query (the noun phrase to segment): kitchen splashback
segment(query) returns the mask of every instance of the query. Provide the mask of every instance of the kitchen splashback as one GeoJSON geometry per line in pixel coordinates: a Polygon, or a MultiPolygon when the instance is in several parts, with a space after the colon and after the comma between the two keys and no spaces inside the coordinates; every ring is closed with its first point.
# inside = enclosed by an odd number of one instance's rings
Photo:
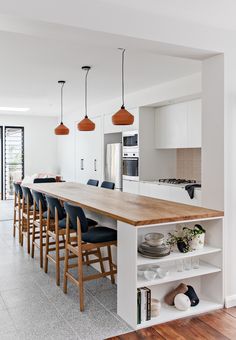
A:
{"type": "Polygon", "coordinates": [[[176,170],[177,178],[181,178],[194,179],[199,182],[201,182],[201,149],[199,148],[187,148],[185,149],[177,149],[176,158],[176,170]]]}

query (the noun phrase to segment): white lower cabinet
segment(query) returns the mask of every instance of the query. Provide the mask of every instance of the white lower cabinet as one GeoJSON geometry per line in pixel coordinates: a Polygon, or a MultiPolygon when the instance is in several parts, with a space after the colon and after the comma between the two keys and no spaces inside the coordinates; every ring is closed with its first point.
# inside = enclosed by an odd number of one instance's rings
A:
{"type": "Polygon", "coordinates": [[[161,185],[157,183],[147,182],[140,182],[139,187],[139,193],[142,195],[166,200],[173,201],[180,203],[193,205],[197,206],[201,206],[201,190],[195,188],[194,197],[193,199],[190,198],[188,193],[185,189],[181,187],[177,187],[169,185],[161,185]]]}
{"type": "Polygon", "coordinates": [[[137,181],[127,180],[123,180],[123,192],[131,193],[135,194],[139,194],[139,184],[141,184],[137,181]]]}

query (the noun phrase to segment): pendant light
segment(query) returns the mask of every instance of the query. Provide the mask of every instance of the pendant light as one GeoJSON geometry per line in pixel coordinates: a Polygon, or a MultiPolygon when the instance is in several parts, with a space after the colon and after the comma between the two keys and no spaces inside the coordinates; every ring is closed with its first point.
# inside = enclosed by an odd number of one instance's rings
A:
{"type": "Polygon", "coordinates": [[[125,109],[124,100],[124,59],[125,49],[121,48],[119,48],[122,52],[122,104],[121,109],[112,116],[112,123],[115,125],[132,125],[134,121],[134,116],[129,112],[125,109]]]}
{"type": "Polygon", "coordinates": [[[58,80],[58,84],[62,85],[61,86],[61,121],[60,125],[57,126],[54,131],[56,135],[67,135],[69,134],[69,130],[63,123],[63,89],[65,82],[64,80],[60,80],[59,82],[58,80]]]}
{"type": "Polygon", "coordinates": [[[86,71],[85,80],[85,115],[84,119],[79,122],[77,126],[78,130],[81,131],[93,131],[95,128],[95,123],[94,123],[88,118],[87,113],[87,82],[88,72],[90,71],[91,67],[89,66],[84,66],[83,65],[82,70],[86,71]]]}

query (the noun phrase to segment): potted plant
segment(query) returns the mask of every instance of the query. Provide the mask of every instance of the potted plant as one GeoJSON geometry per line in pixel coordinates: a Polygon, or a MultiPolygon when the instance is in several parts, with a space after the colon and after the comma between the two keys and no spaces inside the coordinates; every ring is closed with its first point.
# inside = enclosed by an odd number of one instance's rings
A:
{"type": "Polygon", "coordinates": [[[198,250],[203,248],[204,247],[205,235],[206,232],[204,228],[199,224],[195,224],[194,227],[195,228],[189,228],[185,227],[184,229],[185,229],[188,235],[189,241],[189,246],[190,246],[192,250],[198,250]]]}
{"type": "Polygon", "coordinates": [[[180,252],[185,253],[189,252],[191,250],[189,244],[189,240],[187,235],[182,229],[182,233],[178,232],[179,231],[174,231],[174,233],[168,233],[167,245],[168,243],[173,251],[174,248],[177,248],[180,252]]]}

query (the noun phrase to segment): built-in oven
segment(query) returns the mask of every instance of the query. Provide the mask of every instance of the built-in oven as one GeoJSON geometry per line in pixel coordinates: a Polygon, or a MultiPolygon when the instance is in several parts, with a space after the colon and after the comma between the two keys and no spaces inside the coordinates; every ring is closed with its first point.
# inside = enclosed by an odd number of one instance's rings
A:
{"type": "Polygon", "coordinates": [[[123,179],[138,181],[139,179],[139,156],[138,152],[133,149],[134,150],[128,151],[123,151],[123,179]]]}
{"type": "Polygon", "coordinates": [[[138,147],[138,131],[131,131],[129,132],[123,132],[123,148],[133,148],[137,149],[138,147]]]}

